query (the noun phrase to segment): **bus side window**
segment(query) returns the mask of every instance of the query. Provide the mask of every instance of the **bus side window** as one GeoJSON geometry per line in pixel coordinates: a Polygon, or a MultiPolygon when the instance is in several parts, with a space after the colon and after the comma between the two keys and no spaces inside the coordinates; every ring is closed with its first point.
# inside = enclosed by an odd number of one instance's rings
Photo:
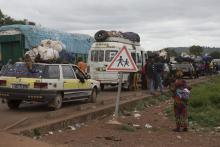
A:
{"type": "Polygon", "coordinates": [[[135,63],[136,63],[136,53],[131,53],[131,55],[135,63]]]}
{"type": "Polygon", "coordinates": [[[142,59],[140,53],[137,53],[137,61],[138,63],[142,63],[142,59]]]}

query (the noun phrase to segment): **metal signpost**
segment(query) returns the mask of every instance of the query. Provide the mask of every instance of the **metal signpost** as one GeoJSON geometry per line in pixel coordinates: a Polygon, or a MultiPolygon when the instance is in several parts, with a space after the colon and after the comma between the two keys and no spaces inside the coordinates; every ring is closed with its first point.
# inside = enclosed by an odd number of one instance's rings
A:
{"type": "Polygon", "coordinates": [[[112,61],[107,67],[106,70],[109,71],[119,72],[119,82],[117,95],[116,100],[115,113],[115,117],[118,117],[119,109],[120,100],[121,90],[122,86],[123,72],[137,72],[138,70],[137,66],[136,65],[126,47],[123,47],[115,56],[112,61]]]}

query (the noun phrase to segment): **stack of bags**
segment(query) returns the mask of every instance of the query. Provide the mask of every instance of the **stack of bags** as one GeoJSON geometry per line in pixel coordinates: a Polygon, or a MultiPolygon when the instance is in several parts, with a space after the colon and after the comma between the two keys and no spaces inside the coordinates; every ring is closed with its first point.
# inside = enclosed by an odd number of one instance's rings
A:
{"type": "Polygon", "coordinates": [[[25,53],[25,57],[26,59],[29,58],[28,60],[31,60],[31,62],[40,61],[49,61],[54,60],[52,61],[59,59],[59,53],[63,50],[65,49],[65,45],[61,42],[59,41],[55,41],[47,39],[48,40],[42,40],[40,45],[30,50],[25,53]]]}

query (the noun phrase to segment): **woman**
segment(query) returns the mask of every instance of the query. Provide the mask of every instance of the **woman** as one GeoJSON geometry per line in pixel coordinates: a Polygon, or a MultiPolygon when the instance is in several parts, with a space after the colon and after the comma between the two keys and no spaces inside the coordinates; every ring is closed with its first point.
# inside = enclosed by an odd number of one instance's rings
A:
{"type": "Polygon", "coordinates": [[[174,129],[174,131],[179,132],[181,131],[181,128],[183,128],[183,131],[188,131],[188,116],[187,111],[188,103],[190,92],[189,90],[192,88],[188,87],[185,80],[176,80],[174,84],[173,92],[174,106],[174,110],[176,122],[176,129],[174,129]]]}

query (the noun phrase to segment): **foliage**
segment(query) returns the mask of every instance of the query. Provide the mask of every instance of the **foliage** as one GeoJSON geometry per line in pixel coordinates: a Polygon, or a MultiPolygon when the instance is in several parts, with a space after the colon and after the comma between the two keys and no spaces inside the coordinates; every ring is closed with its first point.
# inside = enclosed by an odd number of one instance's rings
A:
{"type": "Polygon", "coordinates": [[[14,20],[16,19],[9,17],[11,16],[4,15],[1,10],[0,8],[0,26],[6,25],[19,24],[25,24],[23,25],[27,24],[31,25],[35,25],[35,23],[33,22],[28,22],[27,19],[21,20],[14,20]]]}
{"type": "Polygon", "coordinates": [[[177,57],[178,55],[178,54],[174,49],[166,48],[165,49],[166,53],[167,52],[169,57],[177,57]]]}
{"type": "Polygon", "coordinates": [[[34,129],[33,131],[33,135],[36,136],[41,136],[41,132],[40,129],[34,129]]]}
{"type": "Polygon", "coordinates": [[[197,56],[201,56],[203,52],[204,49],[200,46],[199,46],[194,45],[190,47],[189,50],[190,53],[197,56]]]}
{"type": "Polygon", "coordinates": [[[214,51],[209,54],[209,55],[215,59],[220,59],[220,52],[218,51],[214,51]]]}

